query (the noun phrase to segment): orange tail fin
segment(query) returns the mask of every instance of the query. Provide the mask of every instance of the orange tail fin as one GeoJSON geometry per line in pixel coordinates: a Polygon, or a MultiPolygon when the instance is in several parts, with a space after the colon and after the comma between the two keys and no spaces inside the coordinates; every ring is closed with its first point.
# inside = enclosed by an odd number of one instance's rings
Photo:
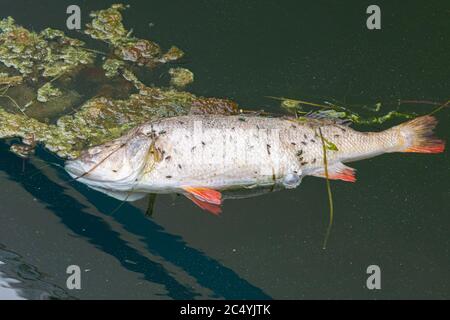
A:
{"type": "Polygon", "coordinates": [[[434,116],[422,116],[402,124],[398,126],[402,135],[405,140],[404,148],[402,148],[401,152],[430,153],[442,153],[445,149],[445,141],[438,139],[433,136],[433,130],[438,122],[434,116]]]}

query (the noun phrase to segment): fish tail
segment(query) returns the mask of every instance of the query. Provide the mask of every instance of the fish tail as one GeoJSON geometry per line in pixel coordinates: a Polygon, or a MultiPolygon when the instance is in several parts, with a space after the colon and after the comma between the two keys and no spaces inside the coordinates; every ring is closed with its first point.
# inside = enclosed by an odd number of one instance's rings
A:
{"type": "Polygon", "coordinates": [[[437,121],[435,117],[427,115],[412,120],[394,127],[394,129],[398,129],[400,132],[400,152],[430,153],[442,153],[445,148],[445,141],[434,137],[433,130],[436,127],[437,121]]]}

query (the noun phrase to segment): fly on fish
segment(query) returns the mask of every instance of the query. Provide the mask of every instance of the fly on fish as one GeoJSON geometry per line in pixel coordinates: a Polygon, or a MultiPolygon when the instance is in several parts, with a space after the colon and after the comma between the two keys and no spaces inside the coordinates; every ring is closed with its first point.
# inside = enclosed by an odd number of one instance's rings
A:
{"type": "Polygon", "coordinates": [[[440,153],[444,151],[445,141],[432,137],[432,132],[438,121],[432,116],[423,116],[381,132],[358,132],[345,125],[331,120],[308,118],[296,119],[253,116],[189,115],[158,120],[141,125],[120,138],[99,146],[88,149],[76,160],[67,161],[65,168],[74,179],[110,196],[123,201],[135,201],[149,194],[166,193],[181,193],[203,209],[215,214],[221,213],[221,205],[229,192],[235,190],[256,191],[266,189],[297,187],[305,176],[325,177],[324,150],[321,137],[335,147],[326,154],[329,179],[356,182],[355,170],[343,164],[372,157],[385,153],[399,152],[440,153]]]}

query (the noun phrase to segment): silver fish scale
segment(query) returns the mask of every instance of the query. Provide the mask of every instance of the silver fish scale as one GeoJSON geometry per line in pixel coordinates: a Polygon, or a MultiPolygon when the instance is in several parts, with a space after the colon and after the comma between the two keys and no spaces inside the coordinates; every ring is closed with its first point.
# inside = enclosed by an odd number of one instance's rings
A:
{"type": "Polygon", "coordinates": [[[400,152],[438,153],[444,151],[444,141],[430,137],[436,121],[433,117],[425,116],[380,132],[358,132],[346,126],[324,119],[314,119],[306,118],[294,119],[246,116],[191,115],[164,119],[139,126],[120,138],[100,146],[86,150],[78,159],[66,162],[65,169],[74,179],[118,199],[129,201],[140,199],[147,193],[185,193],[186,187],[200,187],[221,190],[248,188],[251,193],[265,189],[294,188],[300,184],[302,177],[308,175],[324,177],[324,145],[326,150],[329,178],[355,182],[354,169],[347,167],[343,163],[372,157],[383,153],[400,152]]]}
{"type": "MultiPolygon", "coordinates": [[[[275,184],[283,184],[287,187],[294,187],[300,183],[301,176],[308,174],[323,166],[323,151],[321,139],[318,131],[319,125],[324,137],[338,146],[345,146],[349,140],[358,140],[368,135],[359,133],[347,127],[316,120],[301,122],[280,118],[244,116],[209,116],[188,116],[165,119],[143,126],[141,131],[147,134],[155,133],[155,146],[162,156],[158,163],[151,162],[134,190],[161,191],[188,186],[197,186],[222,189],[244,186],[248,187],[275,184]]],[[[340,151],[336,152],[330,151],[329,157],[330,163],[339,160],[340,151]]]]}

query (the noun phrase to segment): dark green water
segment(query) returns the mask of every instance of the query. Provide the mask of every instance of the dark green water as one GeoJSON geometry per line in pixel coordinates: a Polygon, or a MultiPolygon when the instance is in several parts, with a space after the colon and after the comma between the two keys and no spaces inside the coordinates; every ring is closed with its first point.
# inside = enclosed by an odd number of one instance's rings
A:
{"type": "MultiPolygon", "coordinates": [[[[23,173],[21,160],[8,152],[6,144],[0,144],[0,259],[2,276],[20,281],[11,285],[23,298],[57,297],[94,298],[289,298],[349,298],[353,299],[450,298],[450,203],[450,155],[390,154],[352,164],[358,171],[356,183],[332,182],[335,201],[335,220],[327,251],[321,248],[328,219],[328,211],[325,180],[306,177],[299,189],[269,194],[258,198],[226,201],[223,215],[215,218],[201,211],[183,197],[162,196],[158,198],[153,219],[144,217],[145,201],[124,205],[116,212],[119,202],[77,184],[64,187],[58,185],[69,177],[60,169],[42,168],[42,160],[27,162],[23,173]],[[74,263],[83,269],[81,290],[66,290],[66,267],[74,263]],[[382,290],[368,290],[366,268],[374,264],[381,267],[382,290]]],[[[443,101],[449,99],[450,87],[450,6],[444,1],[378,1],[382,14],[382,30],[367,31],[365,10],[371,1],[204,1],[193,1],[131,1],[131,8],[124,14],[126,26],[133,27],[137,36],[154,40],[167,49],[173,43],[187,52],[183,65],[195,72],[195,82],[190,88],[195,94],[231,98],[248,108],[276,111],[279,103],[263,97],[269,95],[305,99],[335,99],[349,103],[391,102],[400,99],[443,101]]],[[[4,1],[0,3],[0,16],[13,16],[19,24],[37,30],[49,26],[64,29],[68,1],[4,1]]],[[[449,141],[450,110],[438,113],[437,135],[449,141]]],[[[77,1],[85,17],[90,10],[108,7],[107,1],[77,1]]],[[[56,161],[42,149],[37,156],[45,161],[56,161]]],[[[431,111],[431,106],[421,105],[414,110],[424,113],[431,111]]],[[[399,123],[394,121],[370,129],[377,130],[399,123]]]]}

